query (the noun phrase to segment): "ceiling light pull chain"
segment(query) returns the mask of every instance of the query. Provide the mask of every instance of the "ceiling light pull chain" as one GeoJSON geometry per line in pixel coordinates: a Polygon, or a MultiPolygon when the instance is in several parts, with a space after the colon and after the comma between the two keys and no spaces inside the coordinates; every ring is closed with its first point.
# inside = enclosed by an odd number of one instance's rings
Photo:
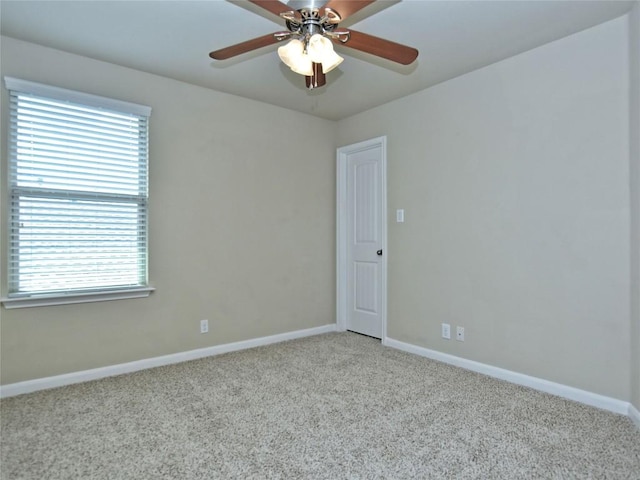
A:
{"type": "Polygon", "coordinates": [[[305,76],[305,80],[306,86],[309,90],[320,87],[326,84],[326,77],[323,71],[322,64],[317,63],[313,63],[312,68],[312,76],[305,76]]]}

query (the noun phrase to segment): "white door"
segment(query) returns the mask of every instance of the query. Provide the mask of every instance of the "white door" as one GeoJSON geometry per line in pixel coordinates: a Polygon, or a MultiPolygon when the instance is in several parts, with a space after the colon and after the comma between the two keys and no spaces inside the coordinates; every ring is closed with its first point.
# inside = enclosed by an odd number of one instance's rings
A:
{"type": "Polygon", "coordinates": [[[385,186],[386,172],[386,138],[383,137],[338,149],[338,195],[344,197],[338,199],[339,237],[338,253],[339,261],[338,269],[339,299],[339,328],[349,330],[378,338],[385,337],[386,285],[386,192],[385,186]],[[344,317],[340,326],[340,315],[344,317]]]}

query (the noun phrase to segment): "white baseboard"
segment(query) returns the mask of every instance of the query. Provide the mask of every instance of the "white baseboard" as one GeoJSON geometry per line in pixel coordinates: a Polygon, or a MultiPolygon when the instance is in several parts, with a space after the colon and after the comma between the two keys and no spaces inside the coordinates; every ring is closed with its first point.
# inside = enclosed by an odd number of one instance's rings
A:
{"type": "Polygon", "coordinates": [[[54,388],[142,370],[232,352],[281,342],[336,331],[336,324],[330,324],[323,326],[279,334],[188,351],[104,367],[15,383],[0,387],[0,398],[4,398],[46,389],[54,388]]]}
{"type": "Polygon", "coordinates": [[[628,414],[631,419],[640,430],[640,411],[633,406],[635,405],[629,404],[629,409],[628,414]]]}
{"type": "Polygon", "coordinates": [[[392,339],[387,337],[382,344],[387,346],[469,370],[512,383],[528,387],[574,401],[620,414],[629,415],[640,427],[640,417],[635,409],[635,420],[631,412],[632,406],[627,402],[557,383],[519,373],[436,351],[392,339]]]}

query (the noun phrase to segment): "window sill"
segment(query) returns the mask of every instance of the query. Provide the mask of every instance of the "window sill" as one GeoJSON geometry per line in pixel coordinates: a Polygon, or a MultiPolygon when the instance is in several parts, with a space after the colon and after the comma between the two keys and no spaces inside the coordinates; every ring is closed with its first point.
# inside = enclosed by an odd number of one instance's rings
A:
{"type": "Polygon", "coordinates": [[[96,302],[115,300],[119,300],[148,297],[156,288],[151,287],[142,287],[136,288],[98,292],[93,292],[60,294],[42,295],[26,297],[5,298],[1,298],[0,301],[6,309],[49,306],[96,302]]]}

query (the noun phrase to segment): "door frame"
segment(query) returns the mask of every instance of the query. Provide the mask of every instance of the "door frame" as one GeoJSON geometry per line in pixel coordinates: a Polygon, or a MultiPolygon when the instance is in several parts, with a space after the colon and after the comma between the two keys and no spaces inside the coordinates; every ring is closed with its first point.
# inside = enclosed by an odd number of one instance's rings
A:
{"type": "Polygon", "coordinates": [[[337,148],[337,192],[336,215],[337,219],[336,250],[336,331],[346,331],[346,322],[348,313],[347,296],[347,255],[348,249],[347,240],[348,236],[347,213],[346,209],[348,196],[347,184],[348,170],[347,158],[350,154],[380,146],[381,154],[381,176],[380,183],[382,204],[381,241],[383,253],[380,272],[381,276],[380,280],[382,293],[381,304],[382,332],[382,344],[386,345],[387,333],[387,267],[388,261],[387,232],[387,136],[382,136],[337,148]]]}

